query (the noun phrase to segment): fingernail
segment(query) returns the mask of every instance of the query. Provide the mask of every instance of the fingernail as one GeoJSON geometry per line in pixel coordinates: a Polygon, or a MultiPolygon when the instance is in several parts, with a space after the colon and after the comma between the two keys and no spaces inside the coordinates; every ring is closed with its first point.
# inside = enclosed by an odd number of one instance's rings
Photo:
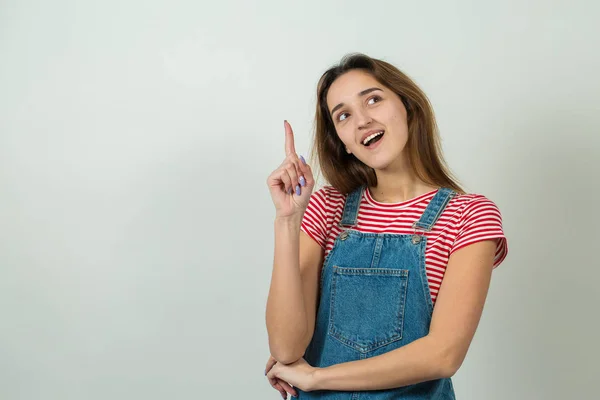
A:
{"type": "Polygon", "coordinates": [[[304,165],[306,165],[306,162],[303,156],[301,155],[300,154],[300,158],[304,165]]]}
{"type": "Polygon", "coordinates": [[[302,176],[300,176],[299,180],[300,184],[302,187],[306,186],[306,182],[304,177],[302,176]]]}
{"type": "Polygon", "coordinates": [[[289,188],[287,193],[290,194],[292,194],[292,188],[291,187],[289,188]]]}
{"type": "Polygon", "coordinates": [[[301,194],[300,186],[298,185],[296,185],[296,193],[299,197],[301,194]]]}
{"type": "Polygon", "coordinates": [[[264,373],[265,377],[267,375],[267,371],[265,369],[264,373]]]}

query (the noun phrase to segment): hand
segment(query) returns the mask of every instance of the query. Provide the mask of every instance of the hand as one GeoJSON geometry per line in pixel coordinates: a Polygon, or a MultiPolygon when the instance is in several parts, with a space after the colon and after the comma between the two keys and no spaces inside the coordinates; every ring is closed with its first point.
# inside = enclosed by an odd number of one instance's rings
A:
{"type": "MultiPolygon", "coordinates": [[[[296,390],[286,382],[277,378],[268,378],[269,382],[273,388],[279,391],[283,398],[283,399],[287,399],[288,393],[296,398],[298,395],[296,390]]],[[[270,356],[266,365],[265,374],[267,374],[277,362],[272,356],[270,356]]]]}
{"type": "Polygon", "coordinates": [[[291,126],[285,120],[284,124],[285,130],[285,150],[286,156],[282,164],[268,177],[267,182],[274,205],[276,209],[276,216],[281,217],[302,216],[307,206],[314,187],[314,179],[310,166],[298,157],[295,150],[293,132],[291,126]]]}
{"type": "Polygon", "coordinates": [[[319,369],[309,365],[303,357],[295,362],[287,365],[276,362],[267,374],[268,379],[278,378],[280,381],[284,381],[295,387],[307,392],[310,391],[315,390],[316,386],[315,372],[319,369]]]}

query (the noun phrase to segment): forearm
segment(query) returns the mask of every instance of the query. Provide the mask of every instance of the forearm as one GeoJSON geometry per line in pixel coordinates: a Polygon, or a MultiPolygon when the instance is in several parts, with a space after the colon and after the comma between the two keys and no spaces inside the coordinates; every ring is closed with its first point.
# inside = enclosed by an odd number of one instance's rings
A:
{"type": "Polygon", "coordinates": [[[292,362],[301,357],[304,351],[304,343],[308,327],[306,310],[303,295],[303,289],[299,265],[299,241],[301,218],[276,219],[274,224],[275,234],[275,240],[274,261],[270,287],[266,309],[266,320],[270,350],[273,357],[279,361],[285,363],[292,362]]]}
{"type": "Polygon", "coordinates": [[[446,377],[452,376],[454,372],[450,352],[432,338],[427,336],[402,347],[379,356],[357,361],[348,362],[331,366],[326,368],[317,369],[315,373],[315,390],[365,391],[395,388],[446,377]]]}

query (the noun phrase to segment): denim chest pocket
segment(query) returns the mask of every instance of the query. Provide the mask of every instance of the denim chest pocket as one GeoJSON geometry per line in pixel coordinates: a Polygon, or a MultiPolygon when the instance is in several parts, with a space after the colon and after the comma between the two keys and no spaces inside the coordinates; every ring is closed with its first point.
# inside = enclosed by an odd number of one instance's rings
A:
{"type": "Polygon", "coordinates": [[[330,304],[330,314],[328,334],[344,344],[351,347],[360,352],[366,353],[395,341],[402,339],[404,317],[409,270],[384,268],[344,268],[334,265],[332,280],[330,304]]]}

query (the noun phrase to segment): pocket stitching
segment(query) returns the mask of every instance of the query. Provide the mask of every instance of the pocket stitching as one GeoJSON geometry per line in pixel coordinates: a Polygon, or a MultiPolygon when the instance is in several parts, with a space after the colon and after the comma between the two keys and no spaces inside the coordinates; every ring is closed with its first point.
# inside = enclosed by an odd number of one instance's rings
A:
{"type": "Polygon", "coordinates": [[[330,304],[329,326],[328,333],[330,336],[343,344],[363,353],[372,351],[402,339],[404,331],[404,318],[406,303],[409,270],[402,269],[380,268],[345,268],[334,265],[332,273],[333,277],[332,282],[330,304]],[[391,276],[400,277],[405,290],[400,295],[400,303],[397,318],[400,318],[401,323],[396,331],[390,338],[373,343],[367,346],[362,346],[347,338],[340,332],[334,326],[335,305],[337,277],[342,275],[379,276],[391,276]],[[363,272],[376,272],[367,274],[363,272]]]}

